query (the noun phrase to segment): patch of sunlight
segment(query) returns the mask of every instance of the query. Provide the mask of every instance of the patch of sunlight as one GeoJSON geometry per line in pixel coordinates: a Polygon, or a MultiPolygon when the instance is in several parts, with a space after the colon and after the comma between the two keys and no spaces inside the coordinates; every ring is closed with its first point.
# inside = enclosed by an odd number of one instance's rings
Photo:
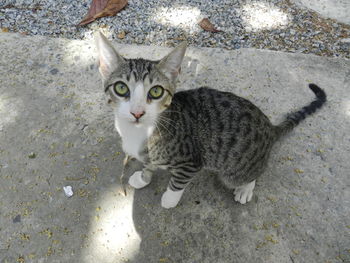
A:
{"type": "Polygon", "coordinates": [[[253,2],[255,3],[250,3],[243,6],[242,11],[242,16],[243,22],[247,31],[256,31],[270,29],[283,28],[287,26],[290,21],[290,16],[286,13],[277,7],[273,5],[268,3],[258,2],[253,2]]]}
{"type": "Polygon", "coordinates": [[[156,22],[161,24],[166,25],[174,26],[182,28],[192,32],[200,30],[197,24],[199,21],[201,16],[201,12],[198,8],[194,7],[180,6],[182,7],[170,7],[168,8],[162,7],[157,10],[152,18],[156,22]]]}
{"type": "Polygon", "coordinates": [[[17,105],[20,105],[21,103],[18,98],[8,97],[4,95],[0,95],[0,130],[6,125],[12,123],[14,123],[16,118],[18,114],[17,107],[17,105]]]}
{"type": "Polygon", "coordinates": [[[83,39],[86,40],[94,40],[94,34],[96,31],[100,31],[102,33],[108,38],[110,39],[112,35],[112,30],[110,30],[110,28],[106,26],[92,26],[92,29],[85,32],[84,31],[84,35],[83,39]]]}
{"type": "Polygon", "coordinates": [[[93,30],[89,30],[84,33],[84,41],[78,40],[70,40],[65,47],[66,51],[64,57],[64,62],[72,66],[76,65],[81,66],[86,66],[96,62],[96,51],[93,33],[98,30],[101,31],[108,39],[112,35],[111,31],[106,27],[102,28],[96,28],[93,30]]]}
{"type": "Polygon", "coordinates": [[[348,116],[350,116],[350,100],[347,100],[345,104],[345,114],[348,116]]]}
{"type": "Polygon", "coordinates": [[[66,51],[63,58],[64,61],[67,65],[72,67],[77,66],[79,67],[91,65],[89,64],[96,62],[96,51],[92,41],[70,40],[65,47],[65,51],[66,51]]]}
{"type": "Polygon", "coordinates": [[[89,65],[97,60],[95,60],[96,52],[94,46],[90,43],[86,41],[76,40],[70,40],[65,47],[65,51],[66,51],[63,58],[64,62],[69,66],[73,67],[76,66],[80,67],[89,65]]]}
{"type": "Polygon", "coordinates": [[[94,216],[91,218],[90,231],[85,242],[82,256],[83,262],[88,263],[102,262],[106,263],[119,262],[126,262],[132,258],[138,252],[141,240],[134,226],[132,215],[133,205],[133,192],[128,191],[128,195],[125,197],[116,190],[106,192],[103,197],[99,200],[94,212],[94,216]]]}

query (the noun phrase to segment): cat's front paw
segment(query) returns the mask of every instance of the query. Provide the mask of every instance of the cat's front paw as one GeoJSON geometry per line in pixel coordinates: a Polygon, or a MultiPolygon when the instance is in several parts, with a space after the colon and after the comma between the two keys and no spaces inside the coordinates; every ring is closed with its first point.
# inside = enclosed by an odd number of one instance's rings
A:
{"type": "Polygon", "coordinates": [[[142,188],[148,185],[150,183],[145,182],[142,177],[142,171],[136,171],[129,179],[128,183],[133,187],[133,188],[138,189],[142,188]]]}
{"type": "Polygon", "coordinates": [[[167,209],[175,207],[178,203],[179,202],[184,191],[185,190],[175,191],[170,190],[172,189],[167,188],[166,192],[162,195],[161,201],[161,205],[162,207],[167,209]]]}
{"type": "Polygon", "coordinates": [[[255,180],[252,182],[242,186],[236,188],[234,192],[235,197],[234,200],[242,204],[246,204],[247,202],[251,201],[253,195],[253,191],[255,186],[255,180]]]}

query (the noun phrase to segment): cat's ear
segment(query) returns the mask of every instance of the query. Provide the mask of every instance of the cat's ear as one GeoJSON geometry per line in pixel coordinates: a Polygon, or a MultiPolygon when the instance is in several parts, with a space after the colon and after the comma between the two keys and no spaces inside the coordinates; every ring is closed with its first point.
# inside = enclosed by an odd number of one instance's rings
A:
{"type": "Polygon", "coordinates": [[[121,64],[125,62],[125,61],[122,56],[119,55],[108,40],[107,39],[101,32],[96,32],[94,35],[99,57],[99,69],[101,76],[102,74],[103,79],[108,79],[108,78],[121,64]]]}
{"type": "Polygon", "coordinates": [[[184,41],[158,63],[158,69],[166,76],[172,81],[174,82],[178,76],[180,72],[181,64],[184,57],[187,45],[187,41],[184,41]]]}

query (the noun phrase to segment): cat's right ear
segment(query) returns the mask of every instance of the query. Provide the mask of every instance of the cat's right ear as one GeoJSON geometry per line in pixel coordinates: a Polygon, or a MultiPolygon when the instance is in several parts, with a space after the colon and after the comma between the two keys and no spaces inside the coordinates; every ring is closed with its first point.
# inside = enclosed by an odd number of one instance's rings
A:
{"type": "Polygon", "coordinates": [[[115,50],[111,44],[104,35],[100,32],[96,32],[94,35],[99,57],[99,69],[100,73],[105,80],[109,78],[112,73],[116,70],[117,70],[120,65],[126,61],[115,51],[115,50]]]}

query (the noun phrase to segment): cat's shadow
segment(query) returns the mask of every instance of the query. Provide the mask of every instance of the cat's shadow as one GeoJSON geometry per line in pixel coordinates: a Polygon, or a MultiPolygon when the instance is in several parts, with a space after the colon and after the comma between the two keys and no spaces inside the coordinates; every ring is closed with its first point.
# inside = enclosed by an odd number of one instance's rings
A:
{"type": "MultiPolygon", "coordinates": [[[[256,209],[257,203],[257,196],[246,206],[234,202],[232,191],[224,188],[213,173],[202,171],[187,188],[178,206],[171,209],[165,209],[161,207],[161,197],[167,186],[170,176],[167,171],[157,170],[150,185],[142,189],[134,190],[133,213],[133,222],[136,230],[141,239],[139,251],[130,262],[211,262],[216,258],[222,262],[228,262],[223,257],[225,248],[228,244],[241,245],[233,240],[236,236],[245,239],[245,230],[241,225],[246,223],[245,217],[258,217],[259,209],[256,209]]],[[[136,161],[132,161],[126,172],[127,177],[136,171],[141,169],[142,165],[136,161]]]]}

